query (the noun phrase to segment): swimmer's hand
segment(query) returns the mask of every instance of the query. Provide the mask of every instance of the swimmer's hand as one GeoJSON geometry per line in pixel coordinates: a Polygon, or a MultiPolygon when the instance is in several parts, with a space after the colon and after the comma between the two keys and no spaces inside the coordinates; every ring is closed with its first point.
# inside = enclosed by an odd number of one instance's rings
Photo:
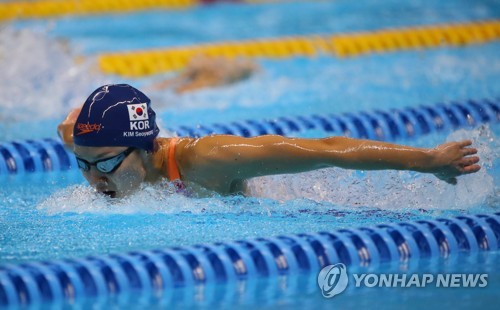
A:
{"type": "Polygon", "coordinates": [[[81,107],[74,109],[70,111],[66,118],[58,125],[57,131],[59,136],[65,145],[67,147],[71,149],[73,148],[73,129],[76,122],[76,120],[81,110],[81,107]]]}
{"type": "Polygon", "coordinates": [[[440,179],[450,184],[456,185],[457,181],[456,177],[461,175],[474,173],[480,170],[480,166],[476,163],[480,162],[478,156],[469,156],[477,153],[477,149],[469,147],[473,142],[469,140],[464,140],[464,141],[445,143],[438,146],[434,149],[434,160],[430,164],[431,168],[430,172],[440,179]]]}

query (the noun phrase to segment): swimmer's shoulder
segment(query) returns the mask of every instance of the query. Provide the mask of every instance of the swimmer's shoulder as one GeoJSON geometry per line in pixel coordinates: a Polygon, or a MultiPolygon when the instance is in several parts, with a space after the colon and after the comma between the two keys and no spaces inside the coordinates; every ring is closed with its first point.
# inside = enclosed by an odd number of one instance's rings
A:
{"type": "Polygon", "coordinates": [[[156,147],[155,145],[154,157],[156,161],[162,162],[167,160],[170,152],[174,152],[176,161],[181,166],[184,158],[188,155],[186,151],[189,147],[189,145],[195,142],[196,138],[184,137],[171,137],[167,138],[161,137],[156,139],[155,138],[156,147]],[[176,148],[172,151],[170,149],[172,148],[176,148]]]}
{"type": "Polygon", "coordinates": [[[175,159],[180,169],[186,168],[194,166],[198,166],[197,170],[209,162],[218,161],[219,158],[213,156],[218,152],[214,152],[214,148],[220,147],[224,145],[230,145],[240,143],[241,137],[230,135],[210,135],[199,138],[186,137],[162,138],[157,138],[154,157],[156,161],[165,162],[168,160],[169,154],[172,151],[175,155],[175,159]],[[172,146],[175,150],[171,151],[172,146]]]}
{"type": "Polygon", "coordinates": [[[187,137],[160,137],[155,139],[156,146],[155,148],[155,152],[163,151],[167,150],[167,152],[170,147],[175,147],[176,151],[176,153],[178,149],[182,149],[190,143],[197,139],[193,138],[187,137]]]}

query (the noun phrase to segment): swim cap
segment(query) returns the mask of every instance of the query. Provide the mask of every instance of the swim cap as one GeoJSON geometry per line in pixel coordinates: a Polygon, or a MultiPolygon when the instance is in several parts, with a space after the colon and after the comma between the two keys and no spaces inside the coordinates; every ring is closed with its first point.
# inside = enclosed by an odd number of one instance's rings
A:
{"type": "Polygon", "coordinates": [[[113,85],[105,85],[95,90],[87,99],[84,104],[75,124],[73,132],[74,142],[76,145],[85,146],[102,147],[107,146],[118,146],[135,147],[149,151],[153,150],[154,144],[153,142],[159,131],[155,121],[156,116],[155,112],[151,109],[151,101],[147,96],[137,89],[127,84],[115,84],[113,85]]]}

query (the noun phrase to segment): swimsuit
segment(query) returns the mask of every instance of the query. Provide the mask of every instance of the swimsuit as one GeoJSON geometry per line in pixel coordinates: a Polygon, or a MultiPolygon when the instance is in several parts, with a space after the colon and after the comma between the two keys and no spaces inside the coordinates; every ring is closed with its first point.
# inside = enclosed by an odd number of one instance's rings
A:
{"type": "Polygon", "coordinates": [[[179,180],[181,179],[180,172],[176,161],[175,160],[175,151],[176,145],[179,139],[180,138],[171,138],[169,142],[168,161],[167,166],[167,170],[168,178],[170,181],[179,180]]]}
{"type": "Polygon", "coordinates": [[[169,142],[169,146],[167,164],[167,172],[168,178],[174,185],[178,192],[185,192],[186,187],[184,183],[182,182],[179,168],[177,163],[175,159],[175,151],[176,145],[179,139],[180,138],[171,138],[169,142]]]}

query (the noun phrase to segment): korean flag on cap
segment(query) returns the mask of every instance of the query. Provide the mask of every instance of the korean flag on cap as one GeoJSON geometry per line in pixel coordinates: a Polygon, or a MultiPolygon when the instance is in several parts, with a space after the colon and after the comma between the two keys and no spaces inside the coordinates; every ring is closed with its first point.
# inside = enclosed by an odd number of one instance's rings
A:
{"type": "Polygon", "coordinates": [[[128,109],[129,117],[130,121],[147,120],[148,120],[147,106],[144,102],[139,104],[131,104],[127,105],[128,109]]]}

